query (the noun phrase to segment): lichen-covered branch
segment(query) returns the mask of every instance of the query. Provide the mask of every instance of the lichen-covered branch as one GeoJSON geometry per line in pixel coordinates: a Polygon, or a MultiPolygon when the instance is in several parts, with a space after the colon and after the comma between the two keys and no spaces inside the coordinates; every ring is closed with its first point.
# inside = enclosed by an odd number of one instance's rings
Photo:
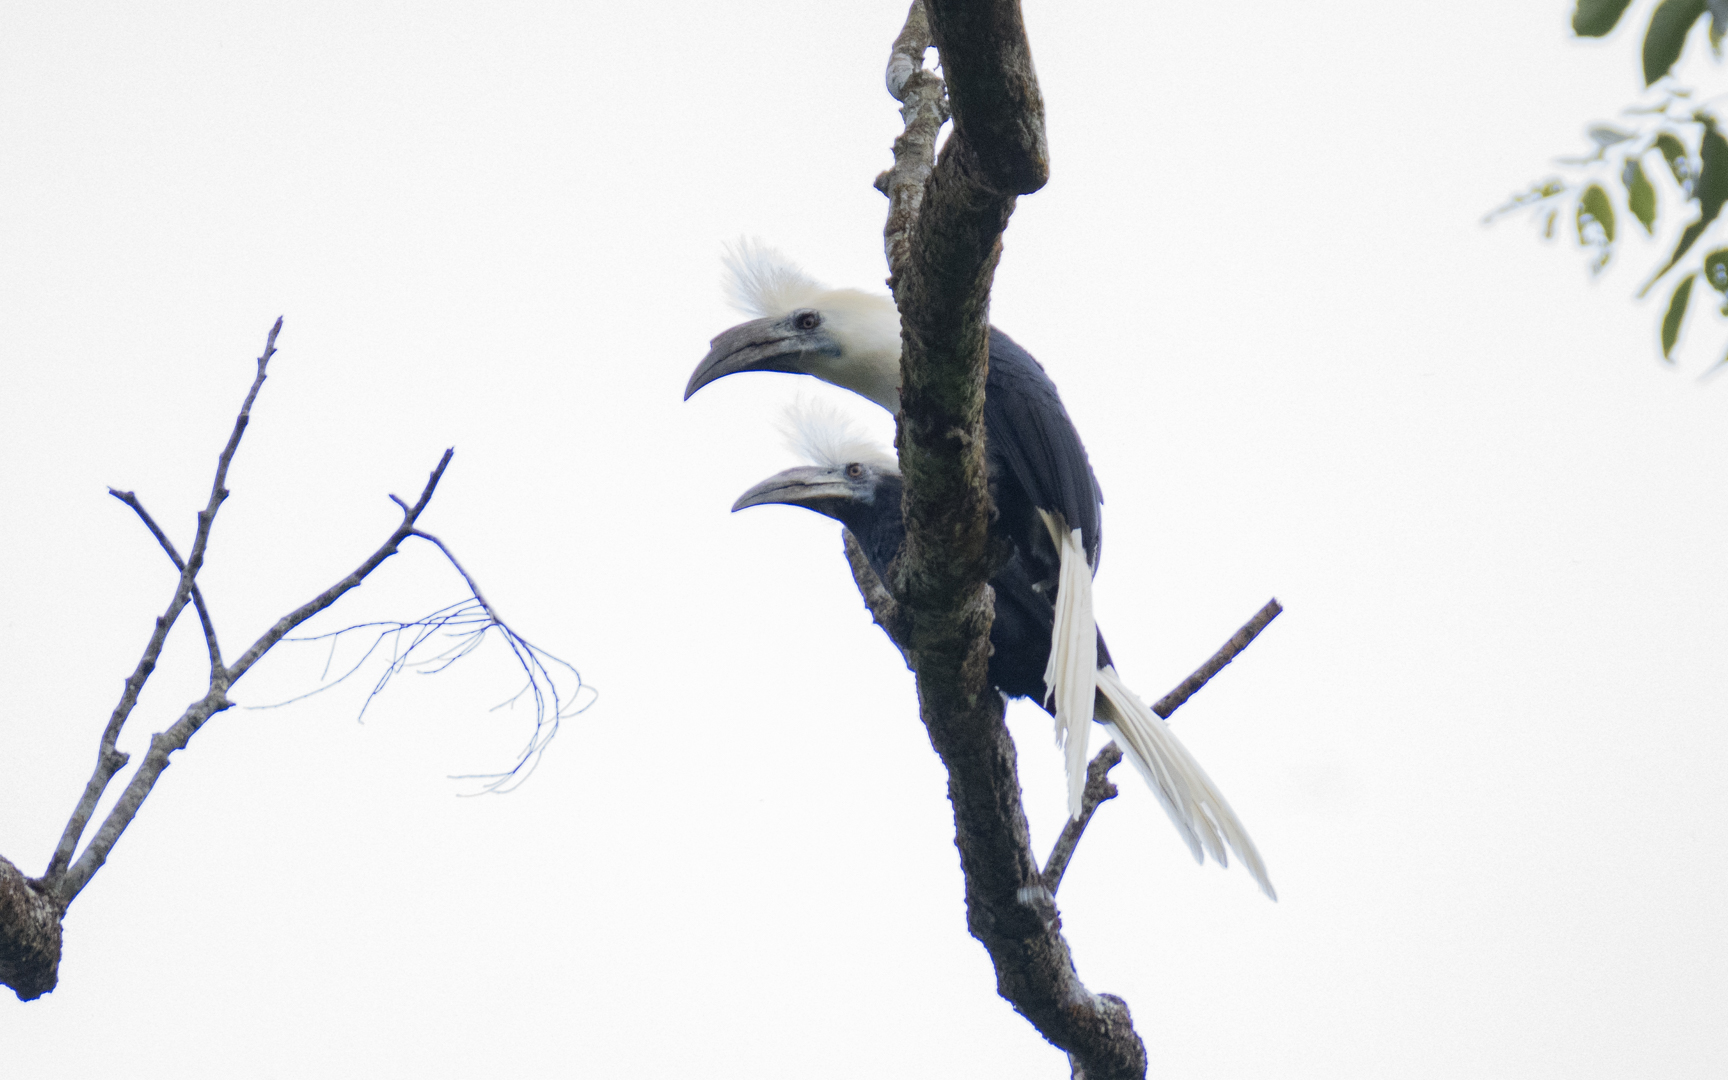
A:
{"type": "Polygon", "coordinates": [[[885,240],[893,293],[902,319],[902,375],[898,438],[907,535],[891,581],[892,612],[873,602],[872,611],[905,653],[917,679],[922,719],[948,774],[971,931],[991,954],[1001,994],[1092,1080],[1144,1077],[1147,1059],[1123,1001],[1089,992],[1079,979],[1031,845],[1001,696],[987,683],[992,602],[986,583],[996,558],[989,539],[990,499],[986,478],[982,417],[987,359],[988,300],[1002,234],[1018,196],[1041,187],[1047,174],[1042,108],[1017,1],[990,0],[918,0],[891,52],[888,84],[902,102],[907,131],[895,144],[895,165],[878,183],[891,200],[885,240]],[[924,48],[932,42],[939,48],[956,130],[931,164],[940,114],[940,82],[919,68],[924,48]]]}
{"type": "Polygon", "coordinates": [[[943,80],[922,65],[925,52],[932,46],[931,30],[922,0],[914,0],[902,31],[892,48],[885,79],[890,93],[900,103],[904,129],[893,145],[894,165],[878,177],[874,185],[888,197],[890,206],[884,234],[890,270],[908,261],[913,229],[936,158],[935,144],[941,127],[950,117],[943,80]]]}
{"type": "Polygon", "coordinates": [[[52,990],[57,982],[57,971],[61,950],[61,919],[65,909],[40,882],[28,879],[7,859],[0,857],[0,984],[12,987],[21,1001],[33,1000],[52,990]]]}

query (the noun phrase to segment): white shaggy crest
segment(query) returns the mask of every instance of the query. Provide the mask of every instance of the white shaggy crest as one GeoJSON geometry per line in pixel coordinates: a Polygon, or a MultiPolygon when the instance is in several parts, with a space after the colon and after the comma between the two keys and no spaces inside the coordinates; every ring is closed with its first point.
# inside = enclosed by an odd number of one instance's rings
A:
{"type": "Polygon", "coordinates": [[[814,300],[828,290],[779,251],[753,238],[740,238],[737,242],[727,245],[722,257],[725,270],[723,289],[728,303],[740,311],[760,317],[772,317],[786,314],[800,307],[814,306],[814,300]]]}
{"type": "Polygon", "coordinates": [[[788,406],[781,429],[791,449],[812,464],[833,468],[859,462],[897,475],[898,463],[892,451],[875,442],[846,415],[829,403],[801,397],[788,406]]]}

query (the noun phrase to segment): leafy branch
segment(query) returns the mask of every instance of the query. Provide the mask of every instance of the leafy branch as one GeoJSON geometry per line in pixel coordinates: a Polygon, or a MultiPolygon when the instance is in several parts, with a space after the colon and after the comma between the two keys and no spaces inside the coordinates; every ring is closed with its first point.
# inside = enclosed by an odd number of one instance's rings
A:
{"type": "MultiPolygon", "coordinates": [[[[1716,59],[1728,24],[1728,0],[1662,0],[1653,12],[1641,46],[1645,87],[1655,89],[1655,100],[1624,109],[1620,124],[1595,123],[1586,132],[1592,148],[1581,156],[1557,159],[1567,172],[1539,181],[1487,214],[1485,221],[1525,210],[1538,221],[1544,237],[1552,240],[1565,213],[1593,277],[1610,265],[1619,235],[1620,209],[1653,237],[1660,217],[1657,176],[1682,206],[1695,205],[1697,215],[1680,230],[1670,254],[1636,293],[1640,298],[1674,274],[1659,333],[1662,357],[1671,364],[1698,277],[1720,295],[1722,315],[1728,316],[1728,248],[1699,243],[1708,236],[1719,237],[1722,210],[1728,203],[1728,140],[1722,132],[1724,113],[1715,100],[1695,101],[1693,91],[1676,83],[1672,73],[1694,28],[1708,14],[1707,37],[1716,59]]],[[[1571,25],[1579,37],[1602,37],[1614,29],[1630,5],[1630,0],[1577,0],[1571,25]]]]}

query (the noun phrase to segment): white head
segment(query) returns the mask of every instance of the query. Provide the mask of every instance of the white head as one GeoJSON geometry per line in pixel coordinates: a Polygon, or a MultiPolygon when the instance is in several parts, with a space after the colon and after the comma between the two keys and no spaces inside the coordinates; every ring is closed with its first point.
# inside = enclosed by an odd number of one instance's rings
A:
{"type": "Polygon", "coordinates": [[[757,317],[715,336],[709,353],[690,378],[685,397],[718,378],[741,371],[774,371],[807,374],[862,395],[894,413],[899,407],[900,327],[898,313],[890,297],[858,290],[826,288],[771,247],[743,239],[728,248],[723,260],[727,270],[724,287],[729,303],[757,317]]]}
{"type": "Polygon", "coordinates": [[[897,459],[889,449],[874,441],[840,411],[823,403],[800,400],[787,410],[782,430],[792,448],[811,463],[783,471],[752,487],[735,502],[733,510],[773,503],[802,506],[839,520],[856,533],[884,543],[889,552],[898,547],[901,490],[897,459]]]}

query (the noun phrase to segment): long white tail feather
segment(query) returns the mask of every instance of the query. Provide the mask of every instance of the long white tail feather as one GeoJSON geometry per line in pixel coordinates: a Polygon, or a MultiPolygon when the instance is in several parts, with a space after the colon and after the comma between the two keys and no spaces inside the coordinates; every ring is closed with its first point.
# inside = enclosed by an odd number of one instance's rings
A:
{"type": "Polygon", "coordinates": [[[1124,684],[1111,665],[1097,670],[1097,716],[1150,786],[1198,862],[1203,861],[1202,849],[1222,865],[1229,866],[1224,846],[1235,852],[1269,899],[1277,898],[1260,855],[1227,801],[1198,763],[1163,722],[1124,684]]]}
{"type": "Polygon", "coordinates": [[[1056,742],[1065,747],[1071,818],[1078,819],[1082,813],[1088,761],[1088,739],[1093,710],[1097,672],[1097,641],[1091,593],[1092,580],[1080,529],[1069,530],[1062,514],[1039,510],[1060,556],[1050,657],[1043,677],[1047,690],[1046,704],[1054,697],[1056,742]]]}

